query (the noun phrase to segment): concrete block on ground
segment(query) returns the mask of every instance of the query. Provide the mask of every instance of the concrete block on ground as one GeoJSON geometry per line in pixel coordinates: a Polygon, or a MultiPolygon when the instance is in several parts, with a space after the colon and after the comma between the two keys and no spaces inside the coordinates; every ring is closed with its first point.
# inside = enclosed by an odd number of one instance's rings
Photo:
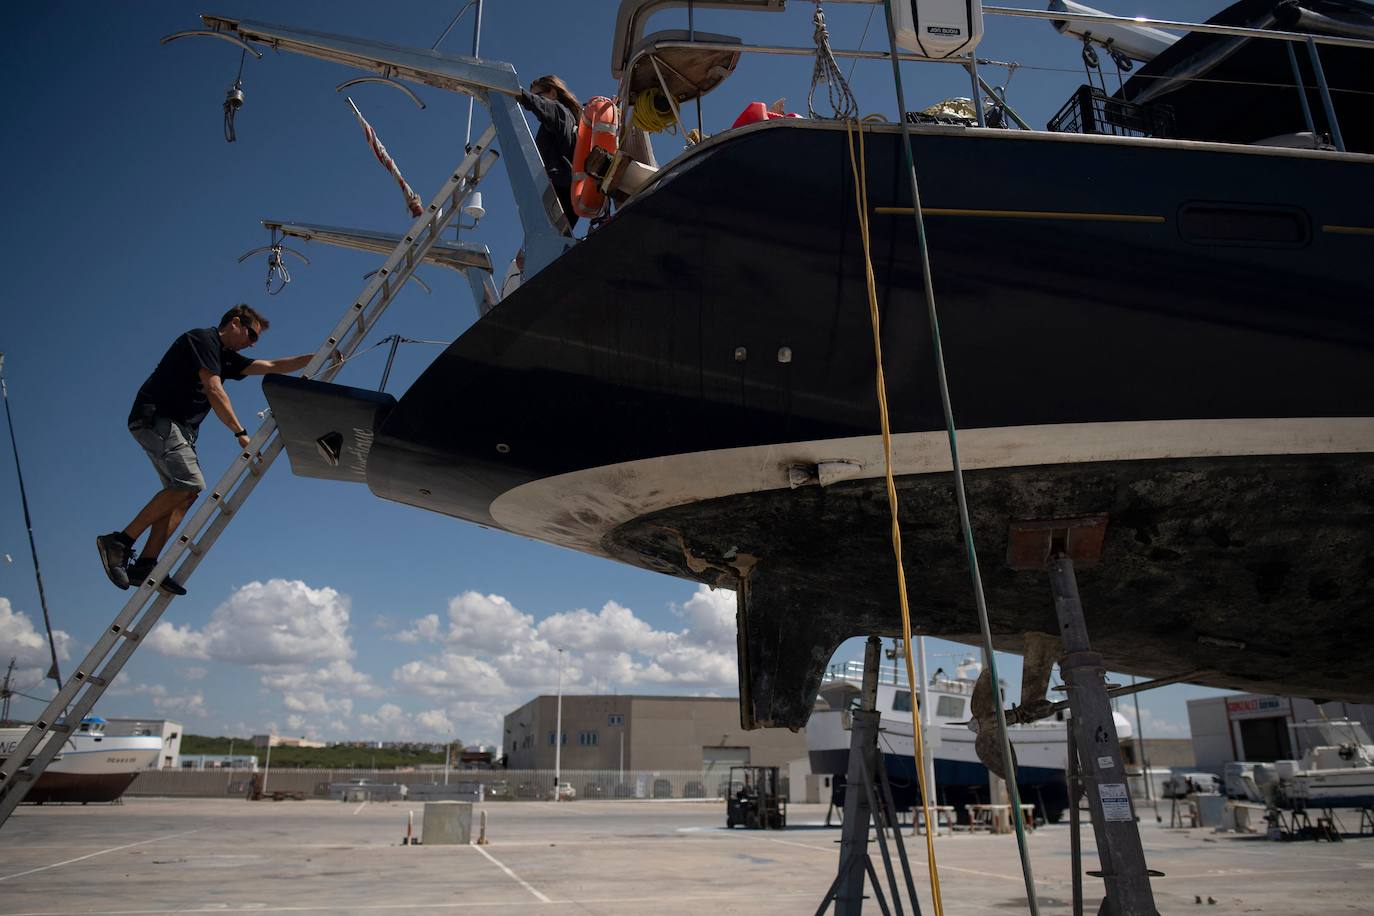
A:
{"type": "Polygon", "coordinates": [[[424,845],[465,845],[470,843],[472,823],[472,803],[456,801],[425,802],[422,826],[422,841],[424,845]]]}

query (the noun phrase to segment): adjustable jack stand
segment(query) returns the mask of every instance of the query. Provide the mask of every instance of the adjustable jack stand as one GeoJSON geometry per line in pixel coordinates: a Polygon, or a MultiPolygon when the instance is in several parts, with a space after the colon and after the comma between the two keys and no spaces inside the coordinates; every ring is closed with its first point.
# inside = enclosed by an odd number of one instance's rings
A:
{"type": "MultiPolygon", "coordinates": [[[[1086,793],[1102,871],[1090,873],[1103,879],[1106,893],[1098,916],[1158,916],[1148,877],[1161,874],[1147,869],[1111,709],[1101,656],[1091,651],[1071,558],[1059,550],[1049,561],[1050,582],[1065,654],[1059,662],[1071,712],[1070,726],[1071,817],[1076,831],[1078,790],[1086,793]]],[[[1075,913],[1081,913],[1081,880],[1074,862],[1075,913]]]]}
{"type": "Polygon", "coordinates": [[[859,708],[852,713],[851,742],[843,815],[841,849],[838,872],[815,914],[821,916],[834,900],[836,916],[860,916],[864,898],[864,882],[867,875],[882,913],[887,916],[891,913],[879,879],[868,852],[870,824],[875,827],[893,905],[898,916],[904,914],[888,841],[890,830],[913,914],[921,916],[909,862],[905,850],[882,754],[877,745],[880,717],[876,704],[880,640],[870,636],[866,645],[863,681],[859,708]]]}

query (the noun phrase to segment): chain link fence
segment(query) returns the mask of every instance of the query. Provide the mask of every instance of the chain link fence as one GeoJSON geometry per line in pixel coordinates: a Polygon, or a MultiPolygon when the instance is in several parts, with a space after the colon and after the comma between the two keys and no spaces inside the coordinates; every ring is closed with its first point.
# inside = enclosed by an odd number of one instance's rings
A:
{"type": "MultiPolygon", "coordinates": [[[[374,796],[386,797],[383,787],[402,786],[408,796],[414,786],[416,795],[435,796],[444,793],[428,788],[445,784],[443,771],[421,770],[406,771],[361,769],[273,769],[269,771],[238,769],[179,770],[173,769],[142,771],[125,794],[132,796],[210,797],[246,797],[253,776],[264,777],[266,791],[300,792],[315,798],[341,797],[340,785],[353,784],[362,790],[375,786],[374,796]]],[[[709,768],[701,770],[602,770],[598,771],[562,770],[563,797],[569,799],[722,799],[732,790],[728,769],[709,768]]],[[[453,770],[447,776],[447,784],[474,793],[479,784],[485,801],[547,800],[553,797],[555,781],[554,770],[453,770]]],[[[359,790],[343,797],[358,797],[367,793],[359,790]]]]}

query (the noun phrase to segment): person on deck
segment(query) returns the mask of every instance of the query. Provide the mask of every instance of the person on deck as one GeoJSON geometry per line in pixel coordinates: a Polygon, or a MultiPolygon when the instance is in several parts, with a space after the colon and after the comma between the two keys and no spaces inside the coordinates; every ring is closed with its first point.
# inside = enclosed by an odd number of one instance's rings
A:
{"type": "MultiPolygon", "coordinates": [[[[148,577],[157,562],[161,550],[205,485],[194,449],[200,424],[211,409],[237,439],[240,448],[246,448],[250,440],[245,427],[239,422],[222,382],[241,379],[246,376],[294,372],[306,366],[311,354],[270,360],[248,358],[239,352],[255,344],[270,323],[248,305],[239,304],[225,313],[217,327],[189,330],[174,341],[137,393],[128,421],[129,431],[148,455],[163,485],[123,530],[97,537],[97,547],[107,576],[121,590],[148,577]],[[137,560],[133,560],[134,544],[146,529],[148,538],[137,560]]],[[[185,588],[169,575],[163,578],[159,587],[174,595],[186,594],[185,588]]]]}
{"type": "Polygon", "coordinates": [[[520,104],[535,115],[541,124],[535,136],[535,143],[548,175],[568,219],[570,228],[575,227],[578,217],[571,205],[572,163],[583,108],[560,77],[553,75],[546,75],[533,80],[528,91],[522,90],[519,99],[520,104]]]}

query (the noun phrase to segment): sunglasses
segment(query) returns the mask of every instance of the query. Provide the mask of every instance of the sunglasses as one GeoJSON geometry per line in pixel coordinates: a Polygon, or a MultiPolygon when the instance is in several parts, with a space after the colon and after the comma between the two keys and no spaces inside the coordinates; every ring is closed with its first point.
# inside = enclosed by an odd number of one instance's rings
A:
{"type": "Polygon", "coordinates": [[[259,338],[259,334],[250,324],[241,322],[241,327],[246,331],[250,344],[256,344],[259,338]]]}

